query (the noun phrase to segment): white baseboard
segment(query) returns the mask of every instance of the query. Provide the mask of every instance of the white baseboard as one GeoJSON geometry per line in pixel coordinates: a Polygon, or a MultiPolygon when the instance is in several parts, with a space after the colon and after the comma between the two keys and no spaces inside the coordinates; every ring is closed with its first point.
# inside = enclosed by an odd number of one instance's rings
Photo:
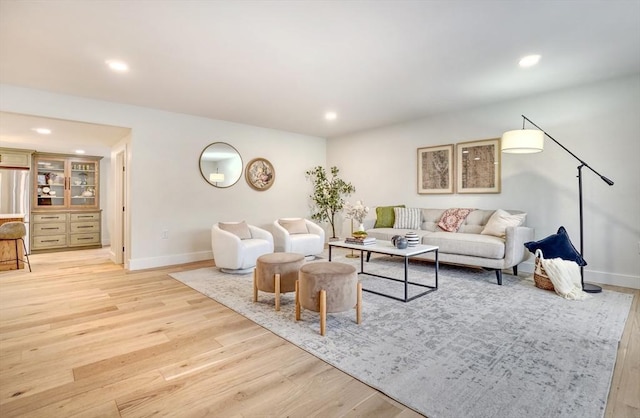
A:
{"type": "Polygon", "coordinates": [[[128,269],[132,271],[146,269],[170,266],[213,259],[213,255],[212,251],[199,251],[201,252],[154,257],[135,259],[130,259],[128,265],[128,269]]]}
{"type": "MultiPolygon", "coordinates": [[[[640,289],[640,276],[624,275],[590,270],[585,268],[584,272],[585,276],[585,282],[590,283],[602,284],[618,286],[636,289],[640,289]]],[[[534,262],[525,262],[518,265],[518,270],[524,272],[533,274],[534,268],[534,262]]]]}

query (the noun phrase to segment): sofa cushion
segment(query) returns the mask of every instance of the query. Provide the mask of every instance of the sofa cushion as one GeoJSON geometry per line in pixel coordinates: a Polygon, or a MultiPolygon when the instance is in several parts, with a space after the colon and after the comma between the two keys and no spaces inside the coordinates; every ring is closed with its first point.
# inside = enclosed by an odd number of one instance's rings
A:
{"type": "Polygon", "coordinates": [[[545,259],[558,258],[566,260],[574,261],[581,266],[586,266],[587,263],[573,245],[564,227],[562,225],[555,234],[538,241],[532,241],[524,243],[524,245],[530,252],[535,254],[537,249],[541,250],[545,259]]]}
{"type": "Polygon", "coordinates": [[[237,236],[241,239],[251,239],[252,237],[251,233],[247,224],[245,220],[241,222],[236,222],[232,223],[224,222],[219,222],[218,227],[222,230],[229,232],[237,236]]]}
{"type": "Polygon", "coordinates": [[[447,209],[443,214],[441,218],[437,225],[444,230],[450,232],[457,232],[459,228],[466,218],[474,209],[458,208],[447,209]]]}
{"type": "Polygon", "coordinates": [[[374,228],[392,228],[394,224],[395,219],[394,208],[399,207],[405,208],[405,205],[396,205],[394,206],[382,206],[376,207],[376,220],[374,228]]]}
{"type": "Polygon", "coordinates": [[[484,235],[491,235],[504,238],[506,235],[506,227],[516,227],[522,225],[526,218],[526,213],[511,214],[508,212],[498,208],[493,214],[481,232],[484,235]]]}
{"type": "Polygon", "coordinates": [[[305,220],[301,218],[297,219],[279,219],[278,222],[281,226],[287,230],[289,234],[308,234],[309,232],[305,220]]]}
{"type": "Polygon", "coordinates": [[[431,232],[442,231],[437,225],[441,218],[443,213],[445,212],[445,209],[421,209],[423,221],[421,227],[422,230],[430,231],[431,232]]]}
{"type": "Polygon", "coordinates": [[[475,233],[480,234],[483,229],[490,218],[493,214],[495,210],[488,210],[476,209],[471,212],[466,218],[459,228],[457,232],[460,233],[475,233]]]}
{"type": "Polygon", "coordinates": [[[393,228],[402,229],[408,229],[415,230],[420,229],[421,223],[421,210],[418,208],[409,208],[395,207],[394,210],[395,219],[394,221],[393,228]]]}
{"type": "Polygon", "coordinates": [[[422,244],[438,246],[441,253],[454,254],[470,256],[493,259],[500,259],[504,258],[505,252],[505,243],[503,239],[488,235],[461,233],[454,234],[447,232],[435,232],[425,235],[422,239],[422,244]]]}

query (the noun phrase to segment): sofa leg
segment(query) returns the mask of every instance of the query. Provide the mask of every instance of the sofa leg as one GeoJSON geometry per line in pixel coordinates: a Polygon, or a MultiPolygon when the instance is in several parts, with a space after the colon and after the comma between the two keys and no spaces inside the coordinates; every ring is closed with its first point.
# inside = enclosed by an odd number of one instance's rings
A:
{"type": "Polygon", "coordinates": [[[496,271],[496,276],[498,285],[502,285],[502,270],[498,269],[496,271]]]}
{"type": "Polygon", "coordinates": [[[366,261],[368,262],[370,261],[371,253],[370,251],[367,252],[366,261]]]}
{"type": "Polygon", "coordinates": [[[513,265],[513,272],[514,276],[517,276],[518,274],[518,268],[516,264],[514,267],[513,265]]]}

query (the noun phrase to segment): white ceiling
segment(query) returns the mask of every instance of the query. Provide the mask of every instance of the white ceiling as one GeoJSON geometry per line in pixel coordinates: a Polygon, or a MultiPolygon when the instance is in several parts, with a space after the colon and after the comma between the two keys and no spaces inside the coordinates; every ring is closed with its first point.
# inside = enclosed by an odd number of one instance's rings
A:
{"type": "Polygon", "coordinates": [[[325,137],[333,137],[452,110],[476,106],[640,72],[640,0],[577,1],[458,0],[398,1],[200,1],[158,0],[136,1],[16,1],[0,0],[0,83],[142,106],[325,137]],[[106,70],[105,59],[124,59],[132,69],[124,75],[106,70]],[[542,54],[541,64],[525,71],[516,64],[524,54],[542,54]],[[325,122],[323,114],[330,110],[338,112],[338,120],[325,122]]]}
{"type": "Polygon", "coordinates": [[[8,147],[69,154],[79,150],[85,151],[85,155],[93,155],[106,157],[110,156],[111,147],[130,133],[130,129],[126,128],[73,121],[40,117],[7,112],[0,112],[0,146],[8,147]],[[45,128],[51,130],[50,134],[44,135],[36,133],[34,128],[45,128]]]}

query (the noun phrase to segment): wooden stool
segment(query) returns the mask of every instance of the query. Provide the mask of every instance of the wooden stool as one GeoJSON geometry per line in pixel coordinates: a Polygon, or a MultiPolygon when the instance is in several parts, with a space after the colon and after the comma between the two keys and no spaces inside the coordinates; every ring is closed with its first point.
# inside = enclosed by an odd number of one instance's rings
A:
{"type": "Polygon", "coordinates": [[[253,281],[254,293],[253,301],[257,303],[258,297],[258,290],[271,293],[275,293],[275,310],[280,311],[280,293],[295,292],[295,283],[298,278],[298,272],[300,268],[304,263],[304,256],[301,254],[287,253],[270,253],[258,257],[254,271],[253,281]]]}
{"type": "Polygon", "coordinates": [[[29,271],[31,272],[31,268],[24,239],[26,235],[26,225],[22,222],[6,222],[0,226],[0,241],[14,241],[15,247],[15,258],[0,260],[0,262],[12,261],[16,260],[16,268],[20,269],[20,262],[26,262],[29,267],[29,271]],[[24,250],[24,256],[27,260],[20,259],[18,244],[18,240],[22,241],[22,243],[24,250]]]}
{"type": "Polygon", "coordinates": [[[296,320],[300,320],[302,307],[320,313],[320,334],[324,336],[326,331],[326,314],[345,311],[356,308],[356,323],[361,324],[362,288],[362,284],[358,282],[356,268],[348,264],[336,262],[316,262],[306,264],[300,269],[299,278],[296,284],[296,320]]]}

